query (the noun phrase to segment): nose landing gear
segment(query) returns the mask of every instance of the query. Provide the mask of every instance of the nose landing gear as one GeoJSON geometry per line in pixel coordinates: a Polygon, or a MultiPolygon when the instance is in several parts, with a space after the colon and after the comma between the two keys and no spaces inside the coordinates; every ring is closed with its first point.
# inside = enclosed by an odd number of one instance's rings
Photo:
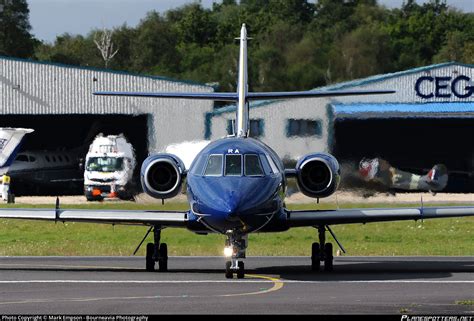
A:
{"type": "Polygon", "coordinates": [[[231,261],[227,261],[225,267],[225,278],[229,279],[233,278],[233,274],[236,273],[239,280],[245,277],[245,273],[244,262],[240,260],[245,258],[245,251],[247,247],[247,235],[243,235],[235,231],[228,231],[226,234],[227,238],[224,253],[227,259],[231,261]]]}

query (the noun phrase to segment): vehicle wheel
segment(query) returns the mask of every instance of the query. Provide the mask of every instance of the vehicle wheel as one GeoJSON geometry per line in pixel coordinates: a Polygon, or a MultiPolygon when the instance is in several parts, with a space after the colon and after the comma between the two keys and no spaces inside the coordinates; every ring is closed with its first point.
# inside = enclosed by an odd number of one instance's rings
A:
{"type": "Polygon", "coordinates": [[[229,261],[227,261],[225,267],[225,277],[228,279],[232,279],[233,277],[233,273],[231,269],[231,262],[229,261]]]}
{"type": "Polygon", "coordinates": [[[168,252],[167,245],[166,243],[162,243],[159,248],[159,254],[160,256],[158,261],[159,265],[159,271],[162,272],[166,272],[168,269],[168,252]]]}
{"type": "Polygon", "coordinates": [[[324,263],[324,267],[325,271],[332,271],[333,269],[333,248],[332,243],[326,243],[325,246],[324,250],[325,254],[324,263]]]}
{"type": "Polygon", "coordinates": [[[321,257],[320,252],[320,247],[319,243],[312,243],[311,265],[312,271],[319,271],[320,269],[320,261],[321,257]]]}
{"type": "Polygon", "coordinates": [[[245,273],[244,262],[240,261],[238,263],[237,278],[239,279],[243,279],[245,277],[245,273]]]}
{"type": "Polygon", "coordinates": [[[88,201],[101,201],[104,199],[101,197],[97,197],[86,195],[87,202],[88,201]]]}
{"type": "Polygon", "coordinates": [[[150,272],[154,271],[155,262],[153,258],[154,250],[154,244],[152,243],[148,243],[146,247],[146,271],[150,271],[150,272]]]}

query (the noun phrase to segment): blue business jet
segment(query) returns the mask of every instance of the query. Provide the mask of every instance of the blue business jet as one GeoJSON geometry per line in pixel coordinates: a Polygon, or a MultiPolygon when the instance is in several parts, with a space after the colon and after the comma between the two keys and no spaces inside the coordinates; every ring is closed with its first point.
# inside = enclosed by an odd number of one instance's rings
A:
{"type": "Polygon", "coordinates": [[[302,157],[293,170],[284,169],[281,159],[270,147],[259,141],[249,137],[249,101],[267,99],[283,99],[354,95],[385,94],[395,93],[390,90],[364,91],[314,91],[292,92],[248,92],[247,53],[247,33],[245,24],[241,27],[238,90],[234,93],[147,93],[125,92],[96,92],[100,95],[193,99],[202,99],[237,102],[236,129],[234,135],[211,142],[197,156],[188,169],[177,156],[170,154],[157,154],[148,157],[141,166],[141,181],[144,192],[158,199],[172,198],[180,192],[185,178],[189,207],[188,211],[156,211],[78,210],[60,209],[58,201],[55,209],[0,209],[0,217],[7,218],[101,223],[146,225],[150,227],[142,243],[150,232],[154,232],[154,242],[146,245],[146,270],[154,272],[157,261],[159,271],[166,271],[168,264],[167,244],[161,242],[161,230],[166,227],[184,227],[198,234],[219,233],[226,236],[224,254],[226,258],[225,277],[231,278],[236,274],[239,279],[244,277],[244,261],[248,234],[256,232],[282,232],[294,227],[313,226],[318,230],[319,242],[312,243],[312,270],[318,271],[324,261],[324,270],[333,270],[333,245],[325,241],[326,230],[331,234],[343,251],[344,249],[329,226],[337,224],[364,223],[382,221],[411,220],[474,215],[474,207],[415,208],[324,210],[291,211],[285,208],[284,200],[287,177],[295,177],[301,191],[309,197],[322,198],[333,194],[337,189],[340,177],[339,164],[333,156],[325,153],[312,153],[302,157]]]}

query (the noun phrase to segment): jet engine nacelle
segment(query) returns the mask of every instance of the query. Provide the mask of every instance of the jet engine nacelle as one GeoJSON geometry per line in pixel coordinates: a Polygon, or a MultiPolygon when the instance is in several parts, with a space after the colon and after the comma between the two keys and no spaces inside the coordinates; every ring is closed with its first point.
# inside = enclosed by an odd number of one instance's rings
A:
{"type": "Polygon", "coordinates": [[[141,182],[143,190],[149,195],[155,198],[162,199],[171,198],[177,195],[181,190],[185,168],[183,163],[180,158],[172,154],[160,153],[161,154],[152,155],[146,158],[141,167],[141,182]]]}
{"type": "Polygon", "coordinates": [[[299,160],[296,165],[296,174],[298,186],[301,192],[308,197],[319,198],[328,197],[336,191],[340,180],[340,169],[339,164],[335,157],[329,154],[323,153],[315,153],[306,155],[299,160]]]}

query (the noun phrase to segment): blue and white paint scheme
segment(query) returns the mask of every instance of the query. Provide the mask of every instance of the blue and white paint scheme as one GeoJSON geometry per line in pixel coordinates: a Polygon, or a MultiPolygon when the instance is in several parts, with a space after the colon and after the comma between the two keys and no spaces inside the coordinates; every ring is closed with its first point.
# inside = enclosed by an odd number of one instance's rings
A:
{"type": "Polygon", "coordinates": [[[13,162],[20,148],[25,135],[34,131],[33,129],[17,128],[0,128],[0,174],[2,175],[7,172],[9,167],[13,162]]]}
{"type": "Polygon", "coordinates": [[[393,90],[357,91],[334,90],[328,91],[279,92],[248,92],[247,49],[247,28],[242,24],[240,36],[240,51],[237,93],[148,93],[126,92],[97,92],[93,94],[101,95],[188,99],[205,99],[237,102],[235,134],[212,142],[202,149],[188,169],[177,155],[166,153],[151,155],[145,160],[141,169],[141,180],[144,191],[155,198],[164,199],[176,196],[185,184],[189,205],[188,211],[162,211],[76,210],[60,209],[59,202],[54,210],[42,209],[0,209],[0,217],[6,218],[122,224],[148,225],[154,233],[154,242],[147,244],[146,269],[153,272],[157,261],[160,271],[167,271],[167,245],[161,242],[161,230],[166,227],[184,227],[198,234],[219,233],[226,235],[224,254],[227,258],[225,276],[231,279],[236,272],[238,278],[244,278],[244,261],[248,234],[256,232],[281,232],[295,227],[312,226],[318,230],[319,242],[312,243],[312,270],[319,270],[322,261],[326,270],[333,270],[332,244],[325,241],[325,232],[329,230],[340,247],[344,250],[329,226],[335,224],[363,223],[380,221],[411,220],[474,215],[474,207],[354,209],[342,210],[316,210],[294,211],[286,209],[284,200],[287,177],[295,177],[301,191],[311,197],[318,198],[327,197],[337,190],[340,177],[338,161],[331,155],[316,152],[303,156],[294,169],[284,169],[281,159],[271,148],[260,141],[249,137],[249,100],[281,99],[357,95],[390,94],[393,90]]]}

